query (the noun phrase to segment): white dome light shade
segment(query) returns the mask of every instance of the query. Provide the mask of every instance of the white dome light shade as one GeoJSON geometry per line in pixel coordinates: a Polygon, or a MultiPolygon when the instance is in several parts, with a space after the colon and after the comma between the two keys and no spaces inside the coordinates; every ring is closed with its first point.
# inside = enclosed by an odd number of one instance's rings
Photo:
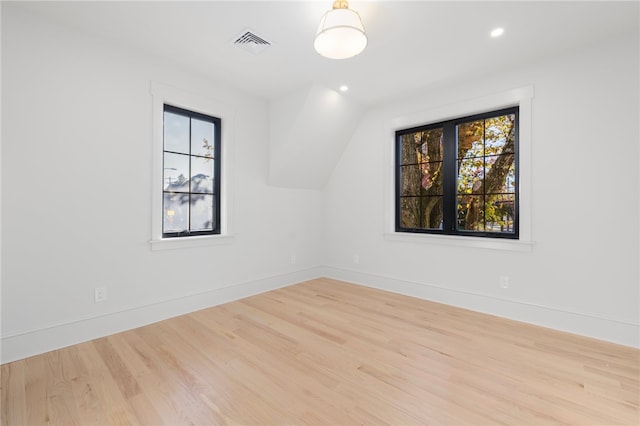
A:
{"type": "Polygon", "coordinates": [[[315,40],[314,45],[316,51],[323,56],[332,59],[344,59],[352,57],[362,52],[367,44],[367,39],[362,22],[358,13],[348,8],[335,8],[325,13],[321,20],[315,40]]]}

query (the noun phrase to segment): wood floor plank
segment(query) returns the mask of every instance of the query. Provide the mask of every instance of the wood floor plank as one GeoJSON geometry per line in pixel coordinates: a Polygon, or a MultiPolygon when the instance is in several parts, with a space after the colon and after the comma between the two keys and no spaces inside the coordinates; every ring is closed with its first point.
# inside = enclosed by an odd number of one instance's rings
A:
{"type": "MultiPolygon", "coordinates": [[[[81,376],[83,380],[83,386],[86,391],[85,397],[87,410],[85,416],[80,418],[79,424],[105,424],[134,425],[138,423],[136,416],[123,393],[118,383],[122,381],[122,377],[114,377],[98,348],[102,345],[105,338],[75,346],[78,350],[78,357],[84,370],[81,376]]],[[[60,351],[66,352],[68,348],[60,351]]]]}
{"type": "Polygon", "coordinates": [[[0,400],[0,405],[2,409],[0,417],[2,424],[27,424],[26,395],[25,390],[26,390],[24,361],[18,361],[13,363],[8,364],[6,368],[3,366],[0,384],[2,392],[2,397],[0,400]],[[9,390],[13,391],[11,394],[9,390]]]}
{"type": "MultiPolygon", "coordinates": [[[[15,364],[22,364],[25,372],[25,388],[24,390],[26,402],[28,403],[27,416],[27,425],[32,425],[49,424],[49,419],[47,409],[48,394],[46,385],[47,373],[44,355],[31,357],[17,362],[15,364]],[[32,404],[33,401],[38,401],[38,403],[32,404]]],[[[23,390],[15,388],[7,389],[7,391],[19,393],[23,390]]]]}
{"type": "Polygon", "coordinates": [[[377,425],[635,425],[640,424],[640,350],[378,290],[324,278],[291,286],[1,366],[1,424],[9,426],[64,425],[353,425],[358,424],[377,425]]]}

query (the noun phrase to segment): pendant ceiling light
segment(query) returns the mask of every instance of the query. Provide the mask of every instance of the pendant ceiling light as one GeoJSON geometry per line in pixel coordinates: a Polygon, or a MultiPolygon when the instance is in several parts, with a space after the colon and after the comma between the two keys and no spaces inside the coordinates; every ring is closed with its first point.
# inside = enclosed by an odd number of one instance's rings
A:
{"type": "Polygon", "coordinates": [[[362,52],[367,44],[367,39],[362,22],[358,13],[350,8],[347,1],[336,0],[333,4],[333,8],[325,13],[322,17],[314,43],[314,47],[319,54],[330,59],[344,59],[352,57],[362,52]]]}

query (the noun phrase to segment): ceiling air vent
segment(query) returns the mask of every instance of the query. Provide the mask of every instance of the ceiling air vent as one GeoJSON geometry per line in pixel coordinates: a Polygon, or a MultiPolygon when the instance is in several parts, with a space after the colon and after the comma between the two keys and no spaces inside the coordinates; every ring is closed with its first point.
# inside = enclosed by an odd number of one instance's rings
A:
{"type": "Polygon", "coordinates": [[[272,44],[248,29],[244,29],[239,35],[234,38],[233,44],[247,51],[256,55],[263,52],[265,50],[272,44]]]}

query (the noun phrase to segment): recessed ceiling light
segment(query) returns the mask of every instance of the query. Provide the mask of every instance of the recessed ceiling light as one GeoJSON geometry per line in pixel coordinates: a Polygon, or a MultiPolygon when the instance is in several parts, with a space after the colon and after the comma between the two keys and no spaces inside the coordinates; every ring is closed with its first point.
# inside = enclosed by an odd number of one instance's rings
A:
{"type": "Polygon", "coordinates": [[[490,36],[496,38],[494,37],[498,37],[504,34],[504,29],[502,28],[495,28],[495,29],[491,31],[490,36]]]}
{"type": "Polygon", "coordinates": [[[349,90],[348,86],[344,85],[341,85],[339,88],[339,89],[341,92],[345,92],[349,90]]]}

